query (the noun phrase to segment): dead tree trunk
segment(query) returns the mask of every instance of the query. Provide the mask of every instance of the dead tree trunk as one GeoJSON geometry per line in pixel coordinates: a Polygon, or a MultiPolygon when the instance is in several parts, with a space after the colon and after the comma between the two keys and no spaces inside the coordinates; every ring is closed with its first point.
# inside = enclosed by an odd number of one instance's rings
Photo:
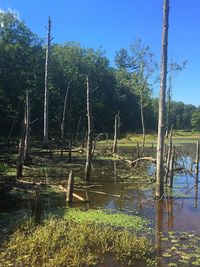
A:
{"type": "Polygon", "coordinates": [[[116,154],[117,150],[117,146],[118,132],[118,128],[119,116],[120,112],[119,112],[115,115],[115,119],[114,132],[114,137],[113,146],[112,153],[115,154],[116,154]]]}
{"type": "Polygon", "coordinates": [[[73,195],[74,179],[73,172],[71,169],[68,180],[68,184],[67,195],[66,200],[68,204],[71,204],[73,200],[73,195]]]}
{"type": "Polygon", "coordinates": [[[118,121],[117,125],[118,129],[118,136],[120,136],[120,131],[121,123],[120,114],[118,117],[118,121]]]}
{"type": "Polygon", "coordinates": [[[143,137],[142,141],[142,145],[141,150],[140,157],[144,156],[143,155],[145,143],[145,128],[144,117],[144,113],[143,102],[141,99],[140,104],[141,116],[142,130],[143,137]]]}
{"type": "Polygon", "coordinates": [[[169,141],[169,146],[167,156],[166,169],[165,178],[165,182],[167,185],[167,182],[169,174],[170,161],[171,157],[172,149],[172,142],[173,128],[173,124],[170,132],[169,141]]]}
{"type": "Polygon", "coordinates": [[[80,116],[77,127],[76,138],[76,144],[78,140],[80,126],[82,118],[81,116],[80,116]]]}
{"type": "Polygon", "coordinates": [[[29,94],[27,90],[26,95],[26,104],[25,108],[24,125],[25,130],[24,147],[24,162],[25,162],[29,161],[30,157],[29,155],[30,149],[30,115],[29,98],[29,94]]]}
{"type": "Polygon", "coordinates": [[[48,20],[47,33],[47,45],[46,52],[45,69],[45,86],[44,103],[44,138],[43,143],[44,141],[44,147],[48,148],[48,109],[49,95],[48,76],[49,60],[50,46],[52,38],[51,37],[51,19],[49,16],[48,20]]]}
{"type": "Polygon", "coordinates": [[[85,179],[86,181],[90,181],[91,166],[92,160],[92,140],[93,136],[92,127],[92,118],[91,101],[91,89],[90,87],[88,75],[86,78],[87,90],[87,118],[88,122],[87,135],[87,153],[86,157],[85,174],[85,179]]]}
{"type": "Polygon", "coordinates": [[[23,169],[25,152],[25,145],[26,129],[26,125],[27,115],[26,108],[25,106],[24,119],[22,125],[22,131],[21,138],[19,142],[19,150],[17,162],[16,177],[18,178],[22,177],[22,173],[23,169]]]}
{"type": "Polygon", "coordinates": [[[171,103],[172,87],[172,68],[171,66],[169,78],[169,82],[167,94],[167,108],[166,112],[167,110],[166,115],[166,133],[165,135],[167,139],[169,134],[169,129],[171,122],[171,103]]]}
{"type": "Polygon", "coordinates": [[[64,136],[65,121],[66,111],[66,107],[68,95],[69,89],[69,81],[68,83],[65,95],[63,107],[62,123],[61,124],[61,159],[63,155],[64,136]]]}
{"type": "Polygon", "coordinates": [[[165,110],[165,101],[166,89],[167,67],[167,62],[168,56],[167,58],[168,50],[168,31],[169,9],[169,0],[164,0],[163,11],[163,20],[162,41],[162,53],[161,70],[160,89],[159,110],[158,128],[157,149],[157,158],[156,179],[156,197],[160,199],[163,195],[164,191],[164,163],[163,154],[164,142],[165,120],[164,116],[165,110]]]}
{"type": "Polygon", "coordinates": [[[42,207],[41,202],[41,193],[39,188],[37,186],[35,189],[35,196],[33,202],[32,214],[33,220],[35,226],[40,224],[41,222],[41,210],[42,212],[41,205],[42,207]]]}
{"type": "Polygon", "coordinates": [[[172,149],[170,162],[169,173],[169,179],[170,177],[169,183],[169,187],[172,188],[173,187],[173,183],[174,171],[174,156],[175,152],[173,147],[172,149]]]}
{"type": "Polygon", "coordinates": [[[199,148],[199,141],[197,141],[196,150],[196,174],[195,172],[196,177],[196,181],[198,182],[199,170],[199,153],[200,155],[199,148]]]}
{"type": "Polygon", "coordinates": [[[24,140],[23,140],[24,138],[22,137],[19,142],[19,152],[18,156],[17,165],[16,175],[17,179],[21,177],[22,177],[23,166],[24,160],[23,161],[24,149],[24,140]]]}

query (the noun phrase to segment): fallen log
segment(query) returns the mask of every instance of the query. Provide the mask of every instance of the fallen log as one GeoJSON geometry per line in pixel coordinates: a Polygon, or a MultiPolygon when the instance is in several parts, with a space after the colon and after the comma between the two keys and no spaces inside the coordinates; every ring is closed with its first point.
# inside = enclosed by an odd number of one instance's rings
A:
{"type": "Polygon", "coordinates": [[[151,162],[156,164],[156,159],[151,157],[142,157],[137,159],[133,161],[126,159],[125,159],[121,156],[117,154],[109,153],[110,155],[119,159],[125,162],[134,167],[135,165],[136,167],[136,164],[142,161],[151,161],[151,162]]]}
{"type": "MultiPolygon", "coordinates": [[[[115,197],[120,198],[122,198],[120,199],[125,198],[130,199],[130,197],[125,195],[119,194],[121,195],[118,195],[106,193],[102,191],[87,190],[88,193],[92,193],[104,195],[115,197]]],[[[74,190],[81,191],[86,191],[84,189],[74,188],[74,190]]]]}
{"type": "MultiPolygon", "coordinates": [[[[85,199],[77,194],[76,195],[73,191],[73,197],[79,200],[85,202],[89,202],[87,201],[89,200],[85,199]]],[[[60,185],[59,188],[65,193],[69,192],[68,191],[67,189],[60,185]]]]}
{"type": "Polygon", "coordinates": [[[141,157],[143,158],[139,158],[133,161],[132,161],[131,165],[134,166],[139,162],[142,161],[151,161],[151,162],[156,164],[156,159],[151,157],[141,157]]]}
{"type": "Polygon", "coordinates": [[[23,180],[17,179],[17,184],[20,185],[20,184],[25,185],[29,185],[36,186],[34,185],[41,186],[46,186],[47,184],[39,182],[32,182],[23,180]]]}

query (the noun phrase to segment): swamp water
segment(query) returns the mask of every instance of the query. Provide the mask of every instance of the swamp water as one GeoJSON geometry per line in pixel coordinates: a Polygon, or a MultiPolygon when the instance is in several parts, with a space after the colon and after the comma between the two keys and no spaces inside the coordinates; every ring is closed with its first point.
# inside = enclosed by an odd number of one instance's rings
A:
{"type": "MultiPolygon", "coordinates": [[[[92,171],[92,184],[96,186],[83,190],[83,184],[80,177],[84,177],[83,172],[83,160],[75,158],[70,167],[68,163],[53,165],[45,163],[37,170],[26,170],[25,175],[35,181],[39,181],[56,186],[62,184],[66,187],[67,183],[67,175],[72,167],[75,175],[75,193],[89,201],[86,203],[74,202],[72,207],[86,209],[106,209],[114,212],[118,211],[129,215],[134,214],[150,220],[149,226],[153,228],[155,232],[149,235],[156,248],[156,259],[158,266],[200,266],[200,217],[199,186],[195,182],[195,178],[187,173],[183,172],[175,174],[173,189],[166,188],[164,200],[159,201],[155,201],[154,198],[155,185],[152,181],[154,177],[154,165],[148,164],[138,169],[131,169],[127,164],[120,161],[101,157],[97,157],[94,161],[92,171]],[[96,193],[98,192],[103,192],[107,194],[96,193]]],[[[65,208],[66,204],[65,197],[62,193],[58,194],[50,191],[42,196],[44,212],[50,212],[59,208],[65,208]]],[[[180,165],[190,168],[191,163],[195,158],[195,145],[183,145],[177,149],[179,156],[177,160],[180,165]]],[[[120,148],[119,154],[131,159],[133,154],[131,148],[120,148]]],[[[114,262],[108,257],[100,266],[108,267],[121,266],[114,262]]],[[[22,204],[21,209],[30,210],[32,205],[31,201],[26,201],[22,204]]],[[[147,153],[151,154],[150,148],[147,153]]],[[[139,267],[143,265],[135,265],[139,267]]]]}

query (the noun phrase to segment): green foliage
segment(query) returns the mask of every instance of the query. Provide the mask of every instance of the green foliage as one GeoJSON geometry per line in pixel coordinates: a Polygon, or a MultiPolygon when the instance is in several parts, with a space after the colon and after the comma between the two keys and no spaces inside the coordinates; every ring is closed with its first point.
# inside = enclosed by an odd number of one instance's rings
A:
{"type": "Polygon", "coordinates": [[[91,209],[86,212],[76,209],[69,209],[65,216],[65,218],[70,218],[76,221],[81,223],[86,222],[94,222],[98,224],[105,224],[117,227],[128,228],[132,228],[130,229],[134,232],[152,232],[152,228],[146,227],[150,224],[150,220],[144,219],[138,216],[132,215],[131,216],[126,214],[117,212],[113,212],[106,210],[105,211],[101,210],[91,210],[91,209]]]}
{"type": "Polygon", "coordinates": [[[199,131],[200,129],[200,109],[197,110],[192,113],[191,120],[192,127],[194,128],[194,129],[199,131]]]}
{"type": "Polygon", "coordinates": [[[97,223],[82,222],[81,224],[69,218],[68,219],[50,218],[44,221],[43,225],[33,228],[30,223],[25,224],[12,235],[10,239],[5,245],[0,254],[0,259],[2,266],[21,266],[22,264],[25,266],[49,266],[67,266],[72,267],[83,266],[93,266],[102,261],[104,256],[107,254],[111,254],[117,260],[131,264],[134,264],[135,261],[146,261],[153,257],[153,250],[150,242],[144,237],[139,237],[126,230],[116,230],[114,232],[112,227],[107,225],[102,226],[97,223]]]}
{"type": "MultiPolygon", "coordinates": [[[[101,49],[94,50],[94,49],[82,47],[80,44],[69,42],[63,45],[57,44],[53,44],[50,50],[49,71],[49,130],[58,137],[60,134],[60,127],[62,115],[64,98],[68,82],[70,82],[68,100],[66,114],[66,132],[70,128],[73,134],[75,134],[80,119],[80,132],[83,133],[86,126],[86,75],[89,75],[92,91],[92,102],[93,124],[95,132],[113,132],[114,116],[116,112],[120,111],[121,127],[121,132],[136,131],[141,128],[140,107],[145,108],[144,113],[146,129],[151,131],[157,129],[157,100],[153,99],[151,94],[152,84],[152,77],[155,73],[156,67],[155,61],[153,55],[149,46],[144,46],[139,39],[131,47],[129,52],[123,48],[118,51],[116,55],[115,61],[118,67],[117,69],[110,67],[109,61],[105,55],[105,51],[101,49]]],[[[18,135],[21,131],[21,122],[23,119],[25,91],[30,91],[31,115],[31,119],[38,121],[31,126],[33,136],[41,134],[43,126],[44,69],[45,59],[45,50],[40,39],[15,14],[8,12],[0,12],[0,117],[1,135],[8,135],[11,129],[13,135],[18,135]]],[[[191,129],[191,116],[196,111],[196,107],[174,102],[172,106],[171,116],[175,129],[191,129]]]]}
{"type": "Polygon", "coordinates": [[[162,256],[167,258],[171,258],[171,262],[167,265],[172,267],[179,266],[199,266],[200,264],[200,238],[197,232],[175,232],[171,231],[167,233],[169,234],[164,234],[165,237],[160,239],[164,242],[163,246],[165,249],[162,255],[162,256]]]}

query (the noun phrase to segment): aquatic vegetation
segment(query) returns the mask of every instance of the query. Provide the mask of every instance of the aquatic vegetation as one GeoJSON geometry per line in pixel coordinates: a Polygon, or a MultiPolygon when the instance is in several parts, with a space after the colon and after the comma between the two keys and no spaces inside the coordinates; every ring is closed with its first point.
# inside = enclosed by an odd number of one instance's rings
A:
{"type": "Polygon", "coordinates": [[[178,266],[200,266],[200,236],[195,232],[175,232],[171,231],[166,234],[161,239],[164,243],[166,246],[166,248],[162,255],[167,261],[169,266],[173,267],[178,266]],[[168,262],[168,259],[170,259],[170,262],[168,262]]]}
{"type": "Polygon", "coordinates": [[[131,265],[136,261],[150,261],[153,257],[154,253],[150,241],[144,237],[139,237],[127,230],[117,229],[113,232],[113,227],[109,225],[102,225],[94,221],[92,222],[84,221],[80,222],[69,217],[60,219],[62,218],[51,217],[45,220],[42,225],[35,228],[34,229],[29,221],[21,226],[11,237],[0,252],[0,261],[3,266],[46,266],[44,267],[63,266],[75,267],[80,266],[93,266],[103,260],[104,255],[108,254],[113,256],[113,258],[122,262],[127,262],[131,265]]]}
{"type": "Polygon", "coordinates": [[[65,218],[73,219],[74,220],[80,223],[88,222],[91,223],[96,222],[94,223],[108,225],[123,228],[128,228],[134,232],[153,233],[153,228],[149,227],[150,223],[150,220],[148,220],[139,216],[134,215],[132,214],[130,215],[119,212],[108,210],[93,210],[91,209],[87,211],[83,211],[79,209],[70,209],[65,213],[65,218]]]}

